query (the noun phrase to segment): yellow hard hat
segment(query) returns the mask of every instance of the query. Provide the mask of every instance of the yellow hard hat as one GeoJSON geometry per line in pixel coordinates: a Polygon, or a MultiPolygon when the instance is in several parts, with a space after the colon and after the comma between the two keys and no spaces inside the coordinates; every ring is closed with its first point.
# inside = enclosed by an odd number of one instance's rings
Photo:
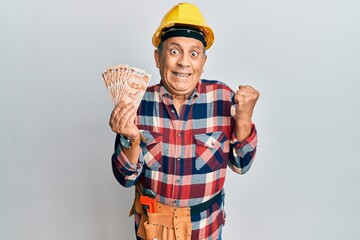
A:
{"type": "Polygon", "coordinates": [[[197,28],[204,33],[206,42],[206,50],[210,48],[214,41],[214,34],[211,28],[207,25],[205,20],[199,9],[193,4],[189,3],[179,3],[169,10],[163,18],[159,26],[153,36],[152,41],[153,45],[157,48],[161,40],[161,33],[163,29],[173,26],[176,24],[187,25],[193,26],[197,28]]]}

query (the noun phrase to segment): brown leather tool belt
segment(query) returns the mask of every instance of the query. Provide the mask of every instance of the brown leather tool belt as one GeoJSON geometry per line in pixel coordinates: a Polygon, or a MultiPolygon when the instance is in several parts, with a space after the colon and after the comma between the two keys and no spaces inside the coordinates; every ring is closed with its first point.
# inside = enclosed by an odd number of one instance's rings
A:
{"type": "Polygon", "coordinates": [[[218,199],[221,195],[222,190],[212,198],[205,202],[191,207],[176,207],[170,206],[157,202],[155,212],[153,213],[147,213],[143,210],[143,206],[140,202],[140,197],[142,193],[137,185],[135,193],[136,192],[133,206],[130,212],[130,216],[136,211],[140,216],[141,214],[140,222],[137,233],[138,236],[145,240],[151,240],[155,239],[162,240],[190,240],[192,228],[191,221],[191,215],[199,213],[211,207],[218,199]]]}

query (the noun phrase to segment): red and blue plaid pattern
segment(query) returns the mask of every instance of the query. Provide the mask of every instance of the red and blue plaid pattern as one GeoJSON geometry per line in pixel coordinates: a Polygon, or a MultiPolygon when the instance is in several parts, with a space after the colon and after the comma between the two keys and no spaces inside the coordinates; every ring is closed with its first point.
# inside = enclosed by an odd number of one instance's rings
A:
{"type": "MultiPolygon", "coordinates": [[[[153,190],[156,194],[156,200],[166,205],[181,207],[193,206],[209,200],[223,189],[227,166],[241,175],[248,171],[254,159],[256,151],[257,137],[255,126],[253,124],[251,134],[244,142],[238,142],[235,136],[235,121],[232,115],[232,111],[235,106],[234,99],[234,92],[224,83],[211,80],[201,80],[193,93],[185,102],[178,113],[174,107],[172,98],[161,82],[148,88],[139,107],[136,124],[146,139],[146,143],[142,142],[140,157],[137,164],[131,164],[120,149],[118,135],[115,144],[115,152],[112,158],[114,175],[121,185],[129,187],[139,182],[141,188],[147,188],[153,190]]],[[[223,208],[223,198],[219,198],[208,210],[192,216],[192,239],[217,239],[225,220],[225,216],[223,208]]],[[[138,225],[139,216],[135,213],[135,224],[138,225]]]]}

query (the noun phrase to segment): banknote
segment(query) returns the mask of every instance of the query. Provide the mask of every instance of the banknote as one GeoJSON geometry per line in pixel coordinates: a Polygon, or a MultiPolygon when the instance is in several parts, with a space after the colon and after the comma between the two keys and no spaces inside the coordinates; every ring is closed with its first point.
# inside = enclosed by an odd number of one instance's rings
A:
{"type": "Polygon", "coordinates": [[[114,104],[117,105],[120,101],[124,101],[125,103],[134,102],[135,107],[138,107],[142,99],[151,78],[151,74],[146,73],[145,71],[139,68],[135,67],[131,67],[127,65],[120,65],[116,66],[110,67],[103,72],[102,75],[105,84],[108,90],[110,96],[114,104]]]}

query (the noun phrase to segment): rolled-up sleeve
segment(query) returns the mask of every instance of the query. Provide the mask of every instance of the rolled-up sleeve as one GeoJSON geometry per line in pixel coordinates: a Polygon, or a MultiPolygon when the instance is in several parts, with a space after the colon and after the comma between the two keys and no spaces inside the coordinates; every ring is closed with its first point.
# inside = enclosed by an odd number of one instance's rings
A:
{"type": "Polygon", "coordinates": [[[117,180],[122,186],[126,187],[130,187],[134,185],[137,181],[141,174],[143,166],[143,161],[142,152],[140,149],[140,154],[139,159],[137,163],[133,164],[128,160],[126,156],[123,152],[121,148],[120,144],[117,143],[116,149],[113,155],[112,156],[112,166],[114,175],[117,180]]]}
{"type": "Polygon", "coordinates": [[[230,147],[231,151],[230,152],[230,156],[228,164],[230,168],[231,169],[235,172],[241,174],[243,174],[247,172],[250,168],[255,158],[256,153],[257,141],[257,131],[254,124],[252,124],[250,136],[244,140],[245,141],[240,142],[236,139],[235,132],[234,130],[231,136],[230,147]]]}

